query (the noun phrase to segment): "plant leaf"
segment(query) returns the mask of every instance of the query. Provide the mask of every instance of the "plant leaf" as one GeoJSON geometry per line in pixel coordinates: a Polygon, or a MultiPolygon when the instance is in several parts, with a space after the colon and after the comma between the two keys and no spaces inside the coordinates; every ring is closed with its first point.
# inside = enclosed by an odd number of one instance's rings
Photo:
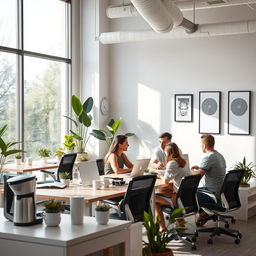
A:
{"type": "Polygon", "coordinates": [[[96,138],[100,140],[104,140],[105,141],[106,140],[106,136],[103,132],[99,130],[93,129],[91,133],[90,134],[94,136],[96,138]]]}
{"type": "Polygon", "coordinates": [[[7,124],[3,126],[0,130],[0,137],[4,134],[8,126],[7,124]]]}
{"type": "Polygon", "coordinates": [[[89,127],[91,125],[91,121],[88,115],[84,112],[83,111],[79,117],[79,122],[83,124],[84,126],[89,127]]]}
{"type": "Polygon", "coordinates": [[[75,139],[80,140],[78,141],[82,141],[84,139],[76,133],[71,130],[70,131],[75,139]]]}
{"type": "Polygon", "coordinates": [[[130,136],[134,136],[136,134],[132,133],[126,133],[125,136],[130,137],[130,136]]]}
{"type": "Polygon", "coordinates": [[[77,116],[80,116],[83,111],[83,107],[81,102],[79,98],[76,95],[72,95],[71,101],[71,105],[73,110],[77,116]]]}
{"type": "Polygon", "coordinates": [[[113,125],[112,124],[112,128],[114,132],[114,135],[116,133],[121,123],[121,119],[120,119],[116,121],[115,121],[113,125]]]}
{"type": "Polygon", "coordinates": [[[0,148],[2,152],[3,155],[3,151],[4,153],[7,149],[7,146],[1,137],[0,138],[0,148]]]}
{"type": "Polygon", "coordinates": [[[115,122],[116,121],[112,118],[108,124],[106,125],[109,126],[112,128],[112,127],[115,122]]]}
{"type": "Polygon", "coordinates": [[[93,105],[93,98],[92,97],[88,97],[88,99],[84,102],[83,107],[83,111],[84,109],[85,113],[89,113],[92,109],[93,105]]]}
{"type": "Polygon", "coordinates": [[[4,152],[4,155],[7,156],[14,154],[20,153],[24,151],[22,150],[16,149],[12,149],[14,150],[11,150],[4,152]]]}
{"type": "Polygon", "coordinates": [[[77,126],[76,127],[78,126],[77,122],[73,119],[65,115],[63,116],[65,117],[73,122],[75,122],[73,123],[77,126]]]}

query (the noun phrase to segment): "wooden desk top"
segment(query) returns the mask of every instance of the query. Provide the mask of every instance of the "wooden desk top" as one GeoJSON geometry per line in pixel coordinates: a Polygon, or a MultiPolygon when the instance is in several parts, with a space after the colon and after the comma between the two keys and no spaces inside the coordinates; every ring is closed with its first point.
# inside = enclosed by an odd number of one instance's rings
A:
{"type": "Polygon", "coordinates": [[[47,164],[42,163],[39,161],[35,161],[31,164],[33,165],[28,165],[24,163],[20,164],[22,165],[17,165],[13,163],[14,164],[6,164],[3,169],[2,171],[5,172],[10,172],[23,173],[27,172],[36,171],[44,169],[51,169],[58,168],[59,165],[57,163],[55,164],[47,164]]]}
{"type": "MultiPolygon", "coordinates": [[[[119,186],[112,186],[108,188],[102,188],[98,190],[93,190],[91,186],[73,185],[71,184],[70,186],[64,189],[42,188],[37,188],[36,190],[36,194],[37,198],[55,199],[62,200],[67,200],[72,196],[84,196],[85,200],[86,203],[90,203],[95,202],[101,200],[108,199],[124,195],[127,189],[127,185],[119,186]]],[[[156,183],[155,188],[160,188],[158,187],[166,186],[160,179],[157,179],[156,183]]]]}

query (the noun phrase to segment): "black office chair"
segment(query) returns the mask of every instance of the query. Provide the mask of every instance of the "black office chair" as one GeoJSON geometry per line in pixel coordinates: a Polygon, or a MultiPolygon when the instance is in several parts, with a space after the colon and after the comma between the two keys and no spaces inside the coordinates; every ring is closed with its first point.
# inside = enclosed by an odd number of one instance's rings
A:
{"type": "MultiPolygon", "coordinates": [[[[202,220],[209,220],[211,219],[217,222],[216,227],[198,229],[197,232],[207,232],[211,233],[208,240],[208,245],[213,243],[212,239],[214,236],[223,234],[228,236],[235,237],[235,243],[239,245],[242,234],[237,230],[229,229],[229,223],[224,219],[230,218],[232,223],[234,223],[234,218],[231,216],[222,215],[221,213],[225,213],[233,211],[239,209],[241,205],[239,197],[239,186],[245,170],[232,170],[227,173],[224,180],[222,187],[218,196],[215,196],[215,203],[200,203],[200,207],[202,207],[207,212],[209,212],[214,214],[202,220]],[[225,228],[220,227],[220,222],[225,222],[225,228]]],[[[214,194],[208,191],[204,192],[214,197],[214,194]]]]}
{"type": "Polygon", "coordinates": [[[156,180],[156,175],[144,175],[142,176],[134,177],[129,183],[126,193],[123,199],[119,202],[114,201],[110,200],[104,200],[104,202],[109,204],[113,208],[116,210],[116,213],[110,214],[110,218],[126,220],[131,220],[129,221],[136,222],[143,221],[144,215],[144,211],[149,212],[151,208],[150,203],[151,198],[154,187],[156,180]]]}
{"type": "Polygon", "coordinates": [[[60,181],[59,174],[63,172],[67,172],[71,174],[71,179],[72,177],[72,172],[75,161],[77,154],[76,153],[72,153],[68,154],[65,154],[62,158],[59,165],[57,172],[57,176],[56,178],[55,171],[47,170],[42,170],[40,171],[49,175],[53,178],[52,180],[42,181],[37,182],[37,184],[41,184],[46,183],[60,181]]]}
{"type": "Polygon", "coordinates": [[[98,168],[99,175],[105,175],[104,166],[105,166],[104,163],[104,159],[96,159],[96,163],[98,168]]]}
{"type": "MultiPolygon", "coordinates": [[[[182,178],[176,197],[176,202],[175,206],[171,205],[162,206],[161,208],[163,212],[167,216],[167,220],[168,218],[174,209],[179,208],[184,208],[183,213],[181,217],[186,217],[192,215],[196,215],[197,212],[198,214],[199,208],[196,193],[197,193],[197,189],[201,178],[201,175],[189,175],[191,176],[186,176],[182,178]]],[[[196,230],[194,233],[182,232],[174,234],[173,239],[178,240],[182,240],[188,243],[192,246],[192,250],[196,250],[196,245],[195,245],[197,234],[196,230]]],[[[161,194],[156,194],[159,196],[165,197],[165,195],[161,194]]]]}

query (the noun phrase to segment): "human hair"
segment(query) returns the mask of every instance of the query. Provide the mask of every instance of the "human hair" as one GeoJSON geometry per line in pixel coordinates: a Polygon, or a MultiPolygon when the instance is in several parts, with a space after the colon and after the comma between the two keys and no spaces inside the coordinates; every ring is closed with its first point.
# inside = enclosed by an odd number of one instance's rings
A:
{"type": "Polygon", "coordinates": [[[123,144],[127,138],[127,136],[123,135],[117,135],[112,142],[109,149],[107,154],[104,159],[105,164],[106,163],[108,158],[109,157],[111,153],[116,153],[119,147],[119,144],[123,144]]]}
{"type": "Polygon", "coordinates": [[[214,148],[215,143],[215,139],[212,135],[208,134],[205,134],[201,136],[202,142],[206,147],[211,149],[214,148]]]}
{"type": "Polygon", "coordinates": [[[163,133],[158,137],[161,138],[166,138],[171,141],[172,137],[172,134],[168,133],[169,132],[165,132],[163,133]]]}
{"type": "Polygon", "coordinates": [[[169,160],[174,160],[178,163],[179,167],[184,168],[186,164],[186,160],[185,159],[181,157],[180,152],[178,146],[174,143],[170,143],[165,147],[166,157],[166,162],[171,161],[169,160]]]}

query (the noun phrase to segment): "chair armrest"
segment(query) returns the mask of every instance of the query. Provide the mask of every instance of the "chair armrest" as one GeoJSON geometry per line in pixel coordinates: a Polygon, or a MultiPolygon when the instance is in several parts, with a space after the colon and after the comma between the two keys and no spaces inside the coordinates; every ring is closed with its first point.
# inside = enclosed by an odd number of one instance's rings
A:
{"type": "Polygon", "coordinates": [[[112,206],[113,204],[113,206],[117,206],[120,205],[120,202],[115,201],[109,199],[103,200],[101,201],[112,206]]]}
{"type": "Polygon", "coordinates": [[[47,174],[51,176],[54,180],[55,181],[57,181],[55,174],[55,171],[47,170],[41,170],[39,171],[47,174]]]}
{"type": "Polygon", "coordinates": [[[216,204],[218,201],[214,192],[207,190],[200,189],[200,192],[205,194],[213,199],[216,204]]]}

